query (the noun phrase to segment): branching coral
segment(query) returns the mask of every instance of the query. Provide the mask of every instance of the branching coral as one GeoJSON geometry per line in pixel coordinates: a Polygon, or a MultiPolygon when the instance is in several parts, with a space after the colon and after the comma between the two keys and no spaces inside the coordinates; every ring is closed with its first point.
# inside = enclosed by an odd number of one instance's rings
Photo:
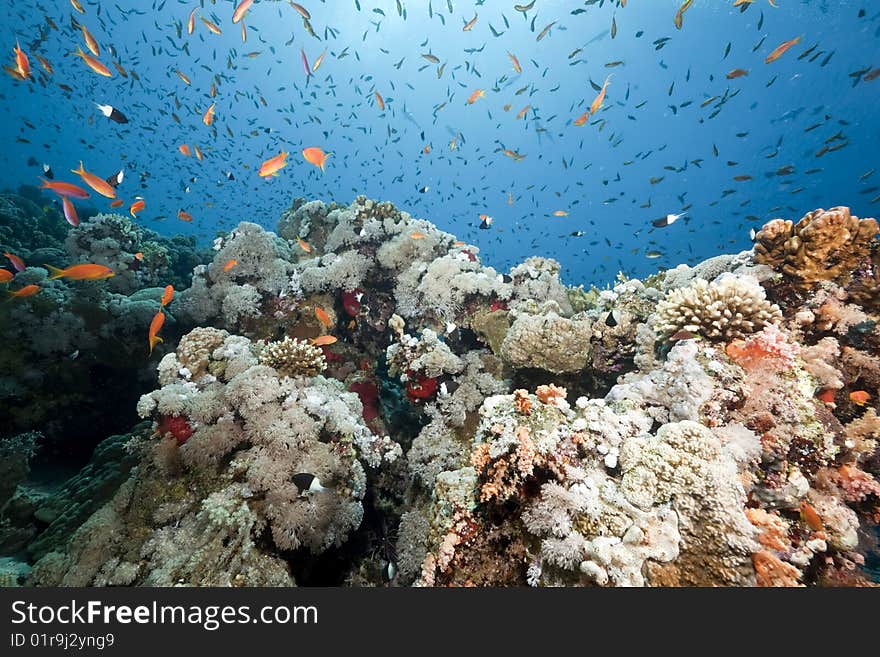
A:
{"type": "Polygon", "coordinates": [[[742,337],[760,330],[766,325],[779,322],[782,316],[778,306],[767,301],[765,292],[754,279],[729,276],[711,283],[699,278],[687,287],[672,290],[657,306],[656,330],[662,335],[671,336],[681,331],[697,334],[705,338],[726,340],[742,337]]]}
{"type": "Polygon", "coordinates": [[[318,375],[326,369],[326,363],[324,353],[320,348],[313,346],[308,342],[285,336],[284,340],[266,343],[260,350],[259,359],[261,364],[269,366],[278,371],[281,375],[294,377],[301,376],[309,377],[318,375]]]}
{"type": "Polygon", "coordinates": [[[878,232],[878,225],[875,219],[860,219],[852,215],[848,207],[837,207],[827,211],[819,209],[807,214],[796,224],[789,220],[776,219],[766,224],[756,236],[755,257],[757,262],[769,265],[781,272],[798,287],[807,288],[823,280],[843,280],[849,277],[868,254],[878,232]]]}

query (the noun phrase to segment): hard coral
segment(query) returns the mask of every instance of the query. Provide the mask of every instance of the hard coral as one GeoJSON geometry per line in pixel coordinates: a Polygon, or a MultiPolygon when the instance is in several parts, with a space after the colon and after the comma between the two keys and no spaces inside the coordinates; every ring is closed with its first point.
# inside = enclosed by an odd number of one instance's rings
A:
{"type": "Polygon", "coordinates": [[[583,370],[589,362],[592,323],[588,318],[581,316],[570,319],[560,316],[555,310],[551,309],[545,313],[537,314],[520,314],[513,323],[499,350],[503,359],[516,367],[530,367],[546,370],[553,373],[576,372],[583,370]]]}
{"type": "Polygon", "coordinates": [[[294,338],[286,337],[282,340],[265,344],[260,352],[260,363],[273,368],[278,371],[281,375],[294,377],[301,376],[309,377],[318,375],[327,367],[324,352],[318,347],[312,345],[308,342],[294,338]]]}
{"type": "Polygon", "coordinates": [[[797,286],[806,289],[822,280],[842,280],[848,278],[865,258],[874,243],[879,229],[876,219],[860,219],[852,215],[848,207],[837,207],[827,211],[819,209],[807,214],[796,224],[789,220],[776,219],[766,224],[756,236],[755,261],[769,265],[781,272],[797,286]]]}
{"type": "Polygon", "coordinates": [[[779,322],[782,317],[780,308],[766,299],[765,291],[754,279],[746,277],[726,276],[712,283],[697,278],[690,286],[670,291],[664,300],[658,302],[656,329],[661,335],[671,336],[680,331],[695,333],[705,338],[726,340],[743,337],[760,330],[767,325],[779,322]]]}

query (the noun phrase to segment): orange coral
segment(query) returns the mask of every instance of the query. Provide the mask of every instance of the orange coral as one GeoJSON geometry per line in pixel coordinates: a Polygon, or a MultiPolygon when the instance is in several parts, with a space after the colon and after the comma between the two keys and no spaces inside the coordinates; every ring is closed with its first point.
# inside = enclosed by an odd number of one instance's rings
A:
{"type": "Polygon", "coordinates": [[[518,389],[514,391],[514,404],[517,414],[528,416],[531,414],[531,409],[532,403],[528,392],[523,389],[518,389]]]}
{"type": "Polygon", "coordinates": [[[503,501],[515,495],[518,486],[533,473],[536,462],[538,458],[528,428],[520,426],[515,431],[517,442],[517,447],[514,454],[505,456],[490,464],[489,445],[485,443],[477,446],[472,456],[472,464],[481,472],[485,474],[486,480],[481,486],[480,501],[485,502],[493,500],[503,501]]]}
{"type": "Polygon", "coordinates": [[[567,395],[567,391],[565,388],[557,386],[551,383],[552,384],[538,386],[536,393],[538,400],[544,404],[556,406],[559,405],[559,400],[564,400],[567,395]]]}
{"type": "Polygon", "coordinates": [[[795,587],[802,586],[799,581],[802,574],[797,568],[790,564],[783,562],[771,552],[767,550],[762,550],[751,555],[756,575],[757,585],[761,587],[795,587]]]}
{"type": "Polygon", "coordinates": [[[780,516],[760,508],[746,508],[745,513],[750,522],[760,530],[758,541],[766,548],[781,551],[790,550],[792,546],[788,534],[788,523],[780,516]]]}
{"type": "Polygon", "coordinates": [[[768,325],[761,331],[744,340],[740,339],[730,341],[725,350],[726,354],[735,362],[746,370],[771,367],[775,370],[791,367],[797,352],[797,347],[789,343],[785,335],[775,325],[768,325]]]}

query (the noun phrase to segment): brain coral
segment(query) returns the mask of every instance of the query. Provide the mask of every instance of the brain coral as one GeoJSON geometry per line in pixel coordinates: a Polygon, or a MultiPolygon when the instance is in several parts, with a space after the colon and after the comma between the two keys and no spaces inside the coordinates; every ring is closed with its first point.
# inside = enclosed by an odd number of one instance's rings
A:
{"type": "Polygon", "coordinates": [[[705,338],[727,340],[747,335],[760,330],[765,326],[779,322],[782,316],[778,306],[767,301],[763,288],[753,278],[728,276],[712,283],[696,278],[691,285],[670,291],[664,300],[658,302],[656,326],[658,333],[669,336],[683,330],[698,334],[705,338]]]}
{"type": "Polygon", "coordinates": [[[837,207],[827,211],[819,209],[807,214],[796,224],[789,220],[776,219],[766,224],[756,236],[755,259],[758,263],[770,265],[792,279],[799,287],[806,288],[822,280],[837,280],[848,277],[868,254],[879,230],[877,221],[871,218],[861,219],[852,215],[848,207],[837,207]]]}

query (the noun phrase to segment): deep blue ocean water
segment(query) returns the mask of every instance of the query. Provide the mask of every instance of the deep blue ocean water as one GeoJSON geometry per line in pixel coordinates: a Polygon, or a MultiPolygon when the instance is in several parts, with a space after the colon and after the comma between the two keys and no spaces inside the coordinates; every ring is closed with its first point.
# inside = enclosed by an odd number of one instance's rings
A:
{"type": "MultiPolygon", "coordinates": [[[[571,2],[538,0],[524,13],[512,1],[382,0],[304,0],[314,37],[290,2],[257,0],[245,16],[247,42],[232,19],[235,2],[82,2],[82,15],[67,1],[35,2],[23,0],[0,7],[4,64],[12,65],[16,40],[29,55],[34,79],[22,82],[4,74],[0,86],[3,187],[37,183],[43,162],[50,165],[58,181],[79,182],[69,171],[80,163],[102,177],[126,170],[118,195],[129,203],[140,194],[148,205],[137,221],[166,234],[193,232],[206,240],[246,219],[271,228],[294,196],[349,202],[358,194],[389,201],[479,246],[485,263],[504,268],[533,254],[558,258],[568,283],[608,283],[621,270],[634,276],[750,246],[749,230],[776,216],[796,219],[813,208],[848,204],[858,216],[877,215],[880,173],[872,173],[880,146],[880,79],[865,81],[880,64],[880,6],[870,0],[754,0],[743,12],[732,0],[694,0],[676,30],[677,0],[571,2]],[[112,78],[96,75],[73,52],[84,44],[80,23],[95,37],[112,78]],[[256,175],[262,161],[288,150],[288,165],[268,181],[256,175]],[[581,127],[574,125],[610,74],[607,96],[600,110],[581,127]],[[315,146],[332,153],[324,173],[303,160],[300,150],[315,146]],[[128,124],[114,124],[99,113],[94,103],[110,104],[128,116],[128,124]],[[652,228],[651,220],[687,209],[687,217],[665,229],[652,228]],[[764,63],[773,48],[798,36],[801,40],[774,63],[764,63]],[[180,155],[179,145],[199,145],[205,160],[180,155]],[[307,79],[301,50],[311,66],[326,51],[319,69],[307,79]],[[206,127],[201,115],[215,101],[215,123],[206,127]],[[489,230],[478,230],[481,213],[495,218],[489,230]],[[196,7],[195,31],[188,36],[186,22],[196,7]],[[200,17],[218,24],[223,34],[212,34],[200,17]],[[35,54],[50,61],[54,74],[44,72],[35,54]],[[194,216],[191,225],[176,218],[181,208],[194,216]],[[479,88],[486,94],[470,105],[466,99],[479,88]],[[518,161],[504,155],[503,148],[526,156],[518,161]],[[518,59],[523,72],[515,73],[509,52],[518,59]],[[380,92],[386,107],[381,112],[374,92],[380,92]],[[728,80],[736,68],[749,73],[728,80]]],[[[106,210],[107,200],[93,197],[83,204],[106,210]]]]}

